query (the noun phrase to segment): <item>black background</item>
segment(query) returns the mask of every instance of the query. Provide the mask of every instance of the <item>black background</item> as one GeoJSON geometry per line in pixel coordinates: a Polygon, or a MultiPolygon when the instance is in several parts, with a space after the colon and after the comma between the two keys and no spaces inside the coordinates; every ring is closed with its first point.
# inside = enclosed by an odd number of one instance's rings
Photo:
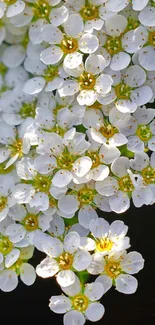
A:
{"type": "MultiPolygon", "coordinates": [[[[138,325],[142,324],[151,325],[155,324],[155,239],[155,206],[145,206],[139,209],[131,207],[126,213],[119,215],[112,213],[106,213],[100,212],[100,216],[104,217],[107,221],[111,222],[116,219],[123,220],[129,227],[128,234],[131,240],[131,250],[137,250],[142,254],[145,260],[145,268],[136,275],[139,285],[137,292],[132,295],[126,295],[119,293],[113,288],[103,296],[102,301],[106,310],[104,317],[99,322],[93,323],[97,325],[111,325],[115,324],[124,325],[138,325]]],[[[52,313],[48,307],[49,299],[52,295],[62,294],[54,279],[45,279],[37,278],[37,279],[33,286],[29,287],[20,282],[16,290],[10,293],[6,293],[0,292],[0,320],[10,320],[21,321],[31,320],[44,321],[48,324],[55,323],[62,324],[62,316],[52,313]]],[[[31,262],[35,267],[44,257],[44,253],[36,252],[31,262]]],[[[87,325],[94,324],[87,321],[87,325]]]]}

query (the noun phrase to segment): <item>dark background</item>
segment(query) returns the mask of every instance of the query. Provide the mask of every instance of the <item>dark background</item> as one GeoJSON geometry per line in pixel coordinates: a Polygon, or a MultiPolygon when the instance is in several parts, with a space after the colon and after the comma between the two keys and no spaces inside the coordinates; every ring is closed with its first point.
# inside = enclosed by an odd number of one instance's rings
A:
{"type": "MultiPolygon", "coordinates": [[[[139,285],[137,292],[132,295],[126,295],[119,293],[113,288],[103,296],[102,301],[106,310],[104,317],[99,322],[93,323],[97,325],[111,325],[115,324],[124,325],[138,325],[142,324],[151,325],[155,324],[155,240],[155,206],[145,206],[139,209],[132,207],[125,213],[121,215],[117,215],[113,213],[106,213],[100,212],[100,216],[104,217],[107,221],[111,222],[117,219],[123,220],[129,227],[129,231],[128,234],[131,240],[131,250],[137,250],[142,254],[145,260],[145,268],[136,275],[139,285]]],[[[29,320],[46,321],[46,324],[56,323],[58,324],[62,324],[62,316],[53,313],[48,307],[49,299],[52,295],[62,294],[54,279],[45,279],[37,278],[37,279],[33,286],[29,287],[20,282],[16,290],[10,293],[6,293],[0,292],[0,319],[5,321],[10,320],[20,321],[29,320]]],[[[44,253],[36,252],[32,260],[32,263],[35,267],[44,257],[44,253]]],[[[94,324],[87,321],[87,325],[94,324]]]]}

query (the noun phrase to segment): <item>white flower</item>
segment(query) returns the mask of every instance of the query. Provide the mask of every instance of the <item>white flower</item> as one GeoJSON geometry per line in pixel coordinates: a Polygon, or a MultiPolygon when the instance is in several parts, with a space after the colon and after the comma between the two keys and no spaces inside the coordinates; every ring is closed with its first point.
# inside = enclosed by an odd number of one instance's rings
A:
{"type": "Polygon", "coordinates": [[[109,196],[109,203],[111,210],[117,213],[121,213],[126,211],[130,206],[130,197],[132,197],[134,205],[137,207],[139,207],[145,204],[147,205],[151,203],[152,197],[152,193],[150,189],[144,184],[141,176],[136,174],[136,175],[132,174],[131,170],[129,170],[130,166],[130,160],[126,157],[119,157],[112,163],[111,168],[112,173],[116,176],[108,176],[105,180],[96,183],[96,189],[98,193],[104,196],[109,196]]]}
{"type": "MultiPolygon", "coordinates": [[[[104,54],[106,58],[107,56],[108,62],[110,59],[110,68],[115,71],[119,71],[124,69],[127,68],[130,63],[131,59],[130,55],[127,50],[127,45],[125,48],[124,43],[124,39],[128,33],[127,34],[128,26],[128,21],[126,17],[118,14],[113,16],[106,19],[105,24],[105,33],[103,37],[100,42],[104,49],[104,54]]],[[[101,48],[101,52],[102,54],[102,50],[101,48]]]]}
{"type": "Polygon", "coordinates": [[[36,98],[33,96],[28,95],[20,92],[19,96],[17,95],[13,100],[12,98],[12,102],[6,106],[2,115],[3,118],[6,123],[10,125],[16,126],[22,123],[25,119],[30,117],[33,118],[35,117],[36,108],[37,102],[36,98]]]}
{"type": "Polygon", "coordinates": [[[128,230],[128,227],[124,225],[124,222],[118,220],[113,222],[111,225],[105,220],[103,218],[99,218],[96,220],[91,220],[89,226],[89,228],[94,239],[93,240],[95,251],[101,253],[102,255],[106,255],[121,251],[126,249],[130,247],[129,240],[129,238],[125,236],[128,230]]]}
{"type": "Polygon", "coordinates": [[[75,283],[66,288],[62,287],[61,288],[69,297],[64,295],[58,296],[51,296],[49,306],[52,311],[59,314],[63,314],[66,313],[63,318],[64,325],[70,325],[74,322],[80,325],[83,325],[87,319],[90,321],[95,322],[99,320],[103,317],[105,311],[104,306],[100,304],[98,300],[102,297],[104,293],[104,289],[102,284],[97,282],[93,283],[87,283],[84,288],[81,288],[80,282],[77,276],[75,283]]]}
{"type": "Polygon", "coordinates": [[[51,46],[42,51],[40,55],[40,58],[43,63],[49,65],[57,64],[64,57],[64,67],[71,69],[77,68],[82,62],[83,54],[82,56],[81,52],[90,54],[96,51],[99,45],[98,40],[96,36],[88,33],[86,33],[81,36],[83,29],[83,22],[79,15],[70,15],[67,21],[64,25],[64,29],[65,33],[62,33],[60,29],[51,25],[46,25],[42,30],[42,40],[46,42],[51,45],[51,46]],[[75,24],[73,29],[73,23],[75,24]]]}
{"type": "MultiPolygon", "coordinates": [[[[30,11],[29,14],[29,15],[34,18],[34,19],[36,23],[36,20],[38,25],[42,23],[43,21],[46,23],[50,21],[50,23],[54,26],[58,26],[62,24],[67,20],[68,16],[68,9],[64,6],[58,6],[62,3],[61,2],[60,0],[50,0],[46,1],[42,0],[28,0],[28,6],[30,2],[31,13],[30,11]]],[[[32,23],[32,27],[34,27],[34,23],[32,23]]],[[[31,31],[31,26],[30,29],[31,31]]],[[[37,28],[36,31],[37,33],[37,28]]]]}
{"type": "Polygon", "coordinates": [[[11,208],[9,212],[9,216],[14,220],[18,222],[11,225],[6,229],[6,233],[9,238],[13,243],[17,243],[22,239],[28,240],[28,244],[34,245],[33,244],[33,239],[36,234],[37,234],[38,230],[39,229],[40,229],[44,232],[49,229],[50,225],[50,221],[52,220],[52,216],[48,216],[41,213],[38,213],[34,208],[30,208],[29,204],[28,206],[27,204],[26,208],[22,205],[17,205],[17,204],[12,208],[11,208]]]}
{"type": "Polygon", "coordinates": [[[29,43],[27,51],[27,57],[24,62],[24,66],[26,70],[27,71],[32,74],[33,74],[33,77],[27,80],[24,86],[23,91],[28,94],[37,94],[43,90],[44,89],[48,92],[56,89],[60,86],[64,79],[67,75],[64,71],[62,65],[47,65],[43,63],[40,59],[40,55],[42,52],[46,47],[41,44],[42,45],[34,45],[31,43],[29,43]]]}
{"type": "Polygon", "coordinates": [[[75,76],[74,80],[70,79],[65,80],[58,90],[60,96],[70,96],[75,94],[80,91],[77,97],[77,100],[80,105],[85,105],[90,106],[95,103],[96,100],[98,100],[98,96],[104,95],[110,92],[113,81],[109,75],[102,73],[105,66],[105,60],[102,55],[97,55],[93,54],[88,56],[85,62],[85,70],[82,66],[78,69],[64,69],[71,76],[75,76]]]}
{"type": "MultiPolygon", "coordinates": [[[[0,264],[3,263],[3,267],[10,268],[18,259],[20,255],[20,241],[18,246],[18,243],[17,245],[12,242],[7,235],[6,232],[7,227],[13,223],[13,221],[9,218],[8,217],[6,218],[0,222],[0,264]]],[[[22,242],[22,238],[20,238],[21,240],[22,242]]]]}
{"type": "Polygon", "coordinates": [[[30,142],[28,137],[26,137],[26,130],[28,126],[28,125],[32,123],[31,118],[26,120],[17,128],[14,127],[14,126],[6,124],[5,122],[0,122],[0,143],[4,146],[1,146],[0,154],[1,158],[1,163],[6,162],[6,167],[5,165],[6,170],[8,168],[17,161],[17,159],[21,158],[23,155],[28,153],[30,149],[30,142]]]}
{"type": "MultiPolygon", "coordinates": [[[[85,113],[85,115],[83,119],[83,125],[88,128],[89,126],[90,130],[90,134],[93,140],[101,144],[103,143],[108,144],[115,147],[120,146],[121,146],[127,143],[127,138],[112,124],[113,120],[113,115],[109,114],[109,118],[103,116],[103,114],[97,109],[92,108],[88,108],[85,113]]],[[[89,133],[88,136],[89,138],[89,133]]]]}
{"type": "Polygon", "coordinates": [[[91,159],[85,153],[88,148],[89,148],[90,144],[89,142],[85,140],[85,134],[76,132],[74,128],[66,132],[63,139],[58,134],[53,132],[40,135],[39,144],[37,150],[37,152],[41,154],[40,156],[36,158],[36,168],[44,174],[49,173],[53,168],[54,176],[51,176],[52,180],[52,184],[56,187],[62,188],[68,185],[74,177],[78,177],[82,180],[89,171],[92,165],[91,159]],[[42,160],[42,166],[40,164],[42,160]]]}
{"type": "Polygon", "coordinates": [[[104,257],[100,254],[94,254],[92,262],[88,268],[88,272],[91,274],[102,274],[95,281],[104,284],[102,285],[108,286],[107,291],[112,285],[116,286],[116,290],[122,293],[127,294],[133,294],[137,289],[138,283],[135,277],[131,275],[138,273],[144,266],[144,260],[140,253],[134,251],[127,254],[126,251],[104,257]]]}
{"type": "Polygon", "coordinates": [[[73,217],[73,213],[77,212],[78,210],[78,217],[79,225],[87,229],[89,229],[89,224],[92,219],[95,220],[98,218],[96,211],[97,206],[100,210],[109,212],[110,210],[108,199],[109,198],[104,198],[100,195],[99,195],[95,189],[95,182],[91,181],[89,182],[85,184],[77,184],[71,183],[69,186],[69,190],[66,195],[62,196],[58,201],[59,214],[61,214],[61,216],[69,219],[73,217]]]}
{"type": "Polygon", "coordinates": [[[78,13],[76,14],[83,19],[84,25],[84,31],[91,33],[93,33],[93,30],[101,30],[104,24],[104,20],[106,16],[106,11],[104,5],[105,0],[90,0],[88,3],[83,0],[80,1],[76,0],[68,0],[67,2],[73,7],[70,7],[74,9],[72,10],[78,13]]]}
{"type": "Polygon", "coordinates": [[[79,249],[80,243],[80,236],[75,232],[71,232],[65,236],[63,243],[58,239],[50,237],[44,240],[42,244],[44,252],[48,255],[41,263],[37,266],[36,271],[39,276],[46,278],[53,276],[57,273],[57,280],[60,286],[67,287],[75,282],[75,275],[74,271],[82,271],[86,269],[89,265],[91,261],[91,255],[86,251],[82,249],[79,249]]]}
{"type": "Polygon", "coordinates": [[[32,285],[35,281],[36,277],[36,274],[34,269],[32,265],[31,265],[26,261],[29,259],[33,256],[34,247],[33,246],[29,246],[25,248],[22,248],[20,252],[19,259],[15,261],[14,262],[10,269],[7,269],[2,266],[2,263],[0,266],[0,289],[5,292],[9,292],[14,290],[17,287],[18,283],[18,276],[20,276],[21,281],[28,286],[32,285]]]}
{"type": "Polygon", "coordinates": [[[129,123],[127,127],[128,131],[128,140],[127,147],[130,151],[135,152],[143,152],[145,148],[154,151],[155,149],[155,123],[154,116],[155,118],[155,113],[154,109],[148,109],[144,106],[145,107],[139,107],[133,115],[133,120],[129,120],[129,123]],[[129,128],[130,125],[130,130],[129,128]]]}
{"type": "Polygon", "coordinates": [[[131,66],[122,72],[122,74],[118,72],[114,73],[109,67],[106,72],[112,77],[113,81],[113,85],[111,93],[110,93],[106,96],[101,95],[99,99],[97,100],[101,103],[106,104],[107,98],[108,100],[108,104],[115,101],[115,104],[118,110],[123,113],[132,113],[136,110],[138,106],[141,106],[145,104],[151,100],[153,95],[152,89],[149,86],[145,85],[146,78],[146,74],[144,70],[139,66],[137,65],[133,65],[135,66],[131,66]]]}
{"type": "MultiPolygon", "coordinates": [[[[21,159],[22,160],[17,163],[17,173],[20,178],[26,182],[22,183],[21,183],[14,186],[13,190],[13,194],[15,198],[17,203],[22,204],[29,203],[30,207],[34,207],[39,211],[44,211],[48,209],[49,208],[50,200],[50,189],[52,180],[52,176],[50,175],[45,175],[40,172],[37,167],[39,167],[38,160],[37,157],[34,160],[30,158],[26,157],[21,159]]],[[[55,162],[51,159],[46,167],[46,169],[50,168],[52,171],[55,165],[55,162]]]]}
{"type": "Polygon", "coordinates": [[[154,52],[155,42],[155,32],[154,28],[155,26],[155,22],[152,28],[150,26],[151,26],[151,22],[149,21],[149,27],[145,27],[141,25],[134,30],[129,31],[128,33],[124,35],[123,42],[124,49],[129,53],[136,53],[137,51],[139,63],[145,70],[150,71],[155,71],[155,67],[154,60],[155,56],[154,52]]]}

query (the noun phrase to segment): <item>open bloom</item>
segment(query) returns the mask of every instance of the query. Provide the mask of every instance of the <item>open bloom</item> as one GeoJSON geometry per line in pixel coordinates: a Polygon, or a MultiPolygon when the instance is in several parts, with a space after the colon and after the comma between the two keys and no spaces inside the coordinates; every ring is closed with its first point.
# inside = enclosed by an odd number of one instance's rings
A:
{"type": "Polygon", "coordinates": [[[94,247],[95,251],[101,253],[102,255],[106,255],[121,251],[130,247],[129,241],[129,237],[125,236],[128,230],[128,227],[124,225],[125,224],[121,221],[114,221],[111,225],[105,220],[101,218],[96,219],[98,220],[91,220],[89,226],[89,228],[93,237],[92,244],[92,249],[94,245],[94,247]]]}
{"type": "Polygon", "coordinates": [[[80,16],[75,14],[68,17],[67,21],[64,25],[64,33],[57,27],[50,25],[46,25],[42,30],[42,40],[46,42],[51,45],[51,46],[42,51],[40,57],[41,61],[45,64],[50,65],[57,64],[63,57],[64,59],[63,63],[64,67],[71,69],[77,68],[82,62],[83,54],[81,53],[89,54],[94,53],[97,49],[99,45],[98,39],[95,35],[87,33],[82,34],[83,28],[83,22],[80,16]]]}
{"type": "Polygon", "coordinates": [[[128,131],[128,140],[127,147],[130,151],[135,152],[143,152],[145,148],[146,149],[151,149],[149,150],[155,151],[155,119],[154,121],[155,114],[154,109],[148,108],[148,110],[145,106],[143,107],[138,107],[136,111],[134,112],[133,116],[134,120],[130,120],[128,126],[131,126],[129,131],[129,127],[127,127],[128,131]]]}
{"type": "Polygon", "coordinates": [[[13,243],[17,243],[18,242],[22,239],[26,239],[24,240],[27,241],[27,245],[31,244],[32,246],[33,244],[33,239],[36,234],[37,234],[39,229],[43,232],[45,232],[50,226],[50,222],[52,218],[53,217],[48,215],[48,216],[38,212],[36,209],[32,208],[28,205],[27,204],[26,208],[22,205],[20,205],[16,204],[9,212],[9,216],[14,220],[18,222],[19,223],[14,223],[9,226],[6,230],[6,233],[9,238],[13,243]]]}
{"type": "Polygon", "coordinates": [[[117,213],[121,213],[125,211],[129,208],[130,204],[130,198],[132,197],[133,202],[136,207],[140,207],[144,204],[149,205],[152,199],[152,193],[150,189],[144,184],[141,176],[136,174],[136,175],[132,174],[130,167],[130,160],[126,157],[120,157],[114,161],[111,166],[111,170],[114,176],[108,176],[105,180],[96,183],[96,189],[100,195],[104,195],[109,197],[109,203],[110,207],[113,211],[117,213]]]}
{"type": "Polygon", "coordinates": [[[0,264],[0,289],[5,292],[9,292],[14,290],[17,287],[18,283],[18,276],[19,276],[22,282],[28,286],[32,285],[35,282],[36,276],[35,270],[33,266],[28,263],[28,260],[33,257],[34,248],[33,246],[30,246],[23,248],[20,250],[19,257],[11,266],[11,267],[6,268],[3,264],[0,264]]]}
{"type": "Polygon", "coordinates": [[[94,254],[93,257],[92,262],[88,268],[88,272],[91,274],[101,274],[96,281],[101,282],[104,287],[104,283],[108,282],[108,290],[112,285],[116,286],[116,290],[122,293],[127,294],[133,294],[137,289],[138,283],[135,277],[131,275],[138,273],[144,266],[144,260],[141,254],[134,251],[126,254],[126,251],[122,251],[122,252],[103,257],[101,254],[94,254]]]}
{"type": "Polygon", "coordinates": [[[28,125],[32,123],[31,118],[26,120],[17,128],[14,127],[14,126],[6,124],[6,123],[1,121],[0,124],[0,142],[3,146],[2,145],[0,150],[1,158],[1,163],[6,162],[6,167],[5,165],[6,170],[8,168],[24,155],[28,153],[30,149],[30,142],[28,138],[26,136],[26,130],[28,126],[28,125]]]}
{"type": "Polygon", "coordinates": [[[75,127],[66,132],[63,138],[55,132],[41,133],[39,136],[39,143],[37,148],[37,152],[41,155],[36,158],[36,165],[38,170],[44,174],[48,174],[52,169],[54,173],[51,177],[53,186],[61,188],[66,186],[73,180],[77,177],[81,178],[81,182],[85,176],[89,171],[92,165],[92,161],[90,157],[85,154],[91,144],[85,139],[85,134],[78,132],[77,133],[75,127]]]}
{"type": "Polygon", "coordinates": [[[105,66],[105,60],[102,55],[91,54],[87,58],[85,62],[85,69],[82,65],[75,69],[64,69],[69,74],[70,78],[64,81],[58,90],[61,97],[66,96],[70,96],[80,92],[77,97],[77,100],[80,105],[84,105],[91,106],[97,100],[99,95],[104,95],[110,92],[113,81],[111,77],[107,74],[102,73],[105,66]],[[73,78],[70,77],[75,77],[73,78]]]}
{"type": "Polygon", "coordinates": [[[59,239],[50,237],[44,240],[42,244],[44,252],[49,256],[46,258],[37,266],[36,271],[39,276],[46,278],[53,276],[57,273],[57,280],[60,286],[67,287],[75,282],[75,275],[74,271],[82,271],[86,269],[89,265],[91,261],[91,255],[87,251],[83,249],[79,249],[80,243],[80,236],[75,232],[70,232],[65,236],[63,244],[59,239]]]}
{"type": "Polygon", "coordinates": [[[136,107],[144,105],[152,99],[153,93],[151,88],[145,84],[146,80],[146,74],[144,70],[138,65],[133,65],[135,66],[130,66],[126,69],[121,71],[123,72],[121,73],[118,71],[115,72],[108,67],[105,72],[112,77],[113,81],[113,86],[110,92],[106,95],[101,94],[98,100],[101,104],[109,104],[114,102],[118,110],[123,113],[133,113],[138,108],[136,107]]]}
{"type": "Polygon", "coordinates": [[[87,319],[90,321],[95,322],[99,320],[103,317],[105,311],[104,307],[98,300],[103,296],[104,292],[104,288],[102,283],[87,283],[84,288],[81,288],[80,280],[76,277],[75,283],[67,287],[60,287],[68,297],[64,295],[58,296],[51,296],[49,306],[52,311],[59,314],[64,314],[63,321],[64,325],[71,325],[74,321],[78,324],[83,325],[87,319]]]}

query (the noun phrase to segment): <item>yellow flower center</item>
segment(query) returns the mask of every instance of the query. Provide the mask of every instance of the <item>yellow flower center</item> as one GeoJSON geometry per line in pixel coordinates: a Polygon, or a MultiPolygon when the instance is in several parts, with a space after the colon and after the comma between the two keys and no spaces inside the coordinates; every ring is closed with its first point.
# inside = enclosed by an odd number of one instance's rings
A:
{"type": "Polygon", "coordinates": [[[7,204],[7,197],[4,197],[0,196],[0,212],[2,212],[6,206],[7,204]]]}
{"type": "Polygon", "coordinates": [[[24,103],[21,108],[19,112],[19,113],[21,116],[21,117],[25,119],[25,118],[30,117],[35,118],[36,108],[37,104],[35,100],[34,102],[30,103],[24,103]]]}
{"type": "Polygon", "coordinates": [[[9,254],[12,250],[13,246],[12,242],[10,241],[8,237],[6,237],[2,236],[0,239],[0,252],[5,255],[9,254]]]}
{"type": "Polygon", "coordinates": [[[64,252],[60,257],[59,255],[59,259],[58,261],[59,267],[63,270],[69,270],[71,267],[73,263],[73,255],[69,253],[64,252]]]}
{"type": "Polygon", "coordinates": [[[47,83],[48,82],[49,82],[55,79],[58,75],[58,67],[52,66],[50,64],[44,72],[44,77],[47,83]]]}
{"type": "Polygon", "coordinates": [[[151,32],[149,34],[149,41],[150,45],[155,46],[155,31],[151,32]]]}
{"type": "Polygon", "coordinates": [[[108,238],[105,238],[98,240],[96,244],[96,250],[100,252],[109,251],[111,250],[113,246],[113,242],[108,238]]]}
{"type": "Polygon", "coordinates": [[[30,231],[34,231],[34,230],[38,229],[38,218],[37,216],[32,214],[28,214],[25,218],[24,221],[24,225],[26,229],[26,230],[30,231]]]}
{"type": "Polygon", "coordinates": [[[93,90],[96,82],[96,80],[95,76],[89,73],[85,72],[84,73],[80,75],[79,80],[79,85],[82,91],[83,90],[93,90]]]}
{"type": "Polygon", "coordinates": [[[105,125],[101,127],[99,131],[100,131],[103,136],[108,139],[112,137],[116,132],[116,130],[111,124],[107,124],[107,126],[105,123],[105,125]]]}
{"type": "Polygon", "coordinates": [[[51,10],[51,6],[50,6],[48,1],[44,0],[39,0],[32,4],[33,7],[34,17],[38,19],[39,18],[43,18],[48,19],[49,17],[50,12],[51,10]]]}
{"type": "Polygon", "coordinates": [[[126,100],[130,99],[130,95],[131,95],[132,88],[127,85],[126,84],[122,82],[115,86],[115,92],[118,100],[119,99],[126,100]]]}
{"type": "Polygon", "coordinates": [[[152,133],[149,126],[145,125],[139,125],[137,129],[136,134],[140,139],[141,140],[144,142],[150,140],[152,137],[152,133]]]}
{"type": "Polygon", "coordinates": [[[81,10],[80,9],[80,13],[82,17],[85,21],[92,20],[98,18],[99,18],[99,8],[96,6],[89,4],[87,6],[83,6],[81,10]]]}
{"type": "Polygon", "coordinates": [[[79,295],[74,296],[72,301],[72,305],[74,309],[80,311],[78,312],[83,312],[87,309],[89,304],[89,300],[88,300],[87,296],[81,294],[77,294],[79,295]]]}
{"type": "Polygon", "coordinates": [[[92,162],[92,168],[96,168],[97,167],[101,164],[100,157],[98,153],[99,152],[87,152],[87,156],[91,158],[92,162]]]}
{"type": "Polygon", "coordinates": [[[64,151],[63,153],[59,155],[57,159],[57,163],[59,167],[64,169],[69,170],[71,169],[73,164],[75,160],[75,156],[74,156],[67,151],[64,151]]]}
{"type": "Polygon", "coordinates": [[[65,54],[69,54],[75,52],[78,48],[78,43],[76,39],[69,37],[65,37],[62,41],[60,46],[62,50],[65,54]]]}
{"type": "Polygon", "coordinates": [[[35,178],[33,182],[35,184],[33,184],[37,192],[43,192],[47,194],[49,193],[49,190],[51,185],[51,181],[49,177],[40,175],[39,173],[35,178]]]}
{"type": "Polygon", "coordinates": [[[11,151],[11,157],[15,156],[17,153],[21,159],[22,155],[23,157],[22,146],[22,141],[21,139],[17,139],[13,144],[8,145],[8,146],[11,151]]]}
{"type": "Polygon", "coordinates": [[[119,189],[124,192],[129,192],[133,191],[134,187],[130,177],[128,176],[130,175],[126,175],[119,179],[119,189]]]}
{"type": "Polygon", "coordinates": [[[122,49],[121,41],[120,37],[116,37],[108,36],[106,43],[104,46],[108,52],[109,54],[113,55],[119,53],[122,49]]]}
{"type": "Polygon", "coordinates": [[[94,197],[94,191],[91,189],[84,188],[80,190],[79,189],[78,195],[78,199],[81,204],[82,205],[86,204],[90,204],[93,203],[94,197]]]}
{"type": "Polygon", "coordinates": [[[121,267],[120,266],[120,262],[115,261],[111,260],[108,261],[107,259],[107,261],[104,269],[107,276],[108,275],[110,278],[114,279],[119,275],[122,273],[121,267]]]}
{"type": "Polygon", "coordinates": [[[142,173],[142,176],[146,184],[148,184],[155,183],[155,169],[150,166],[149,166],[145,168],[144,168],[141,173],[142,173]]]}

